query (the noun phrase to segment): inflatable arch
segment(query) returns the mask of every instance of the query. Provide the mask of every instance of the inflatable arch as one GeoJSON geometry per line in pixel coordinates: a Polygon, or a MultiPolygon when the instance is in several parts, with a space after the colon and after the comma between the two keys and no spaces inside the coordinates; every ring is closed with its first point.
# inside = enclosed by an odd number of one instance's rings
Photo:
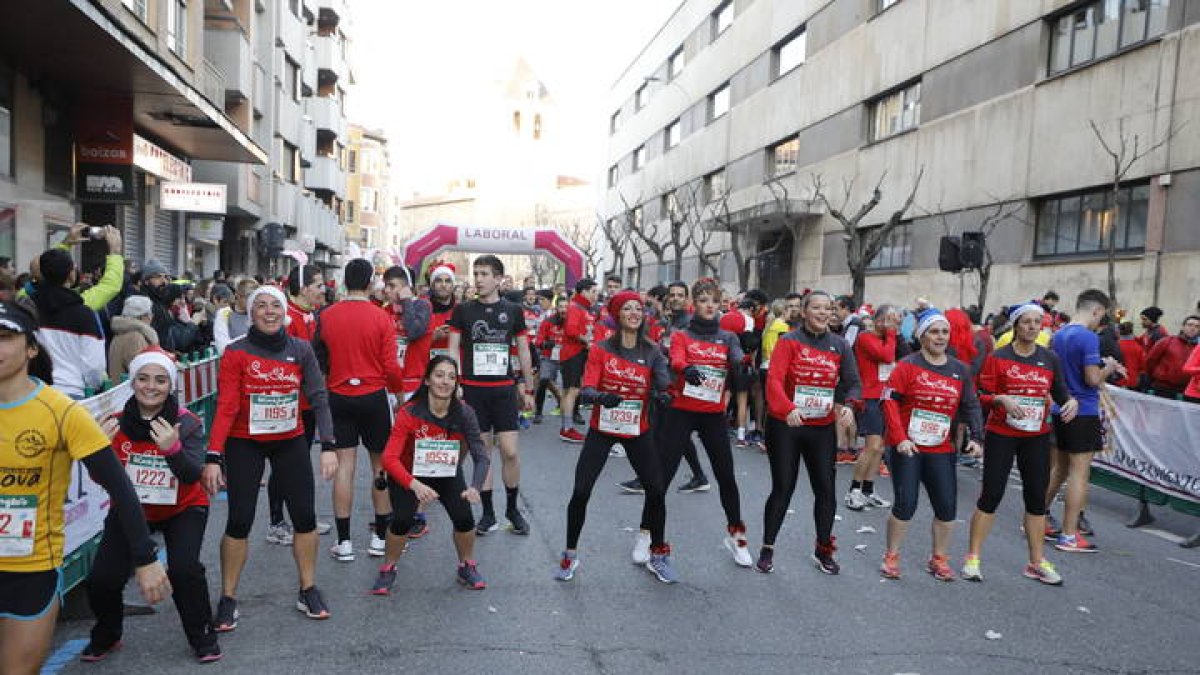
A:
{"type": "Polygon", "coordinates": [[[444,224],[440,223],[423,232],[407,243],[404,250],[404,264],[413,269],[419,269],[424,261],[447,249],[453,249],[481,253],[528,254],[543,252],[552,256],[565,265],[567,288],[572,287],[583,276],[584,258],[582,252],[556,230],[546,229],[514,228],[444,224]]]}

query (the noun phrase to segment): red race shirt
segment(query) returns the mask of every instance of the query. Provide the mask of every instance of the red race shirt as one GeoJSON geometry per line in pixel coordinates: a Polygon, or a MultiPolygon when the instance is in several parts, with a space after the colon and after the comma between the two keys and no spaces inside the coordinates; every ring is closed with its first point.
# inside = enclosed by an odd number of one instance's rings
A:
{"type": "MultiPolygon", "coordinates": [[[[152,486],[154,492],[173,491],[175,495],[174,504],[161,503],[144,503],[142,508],[148,522],[159,522],[168,519],[193,506],[209,506],[208,497],[200,481],[182,483],[162,461],[163,455],[156,442],[150,441],[134,441],[128,438],[122,430],[118,429],[110,444],[121,462],[130,472],[143,472],[137,475],[131,473],[131,479],[139,493],[143,490],[142,485],[152,486]],[[136,457],[133,468],[129,467],[131,455],[136,457]]],[[[189,425],[202,425],[201,420],[181,406],[179,414],[179,423],[185,427],[189,425]]]]}
{"type": "Polygon", "coordinates": [[[563,330],[563,324],[547,319],[540,324],[535,340],[537,346],[543,359],[553,361],[560,361],[554,357],[554,352],[555,348],[561,349],[563,330]],[[549,348],[541,347],[548,342],[552,342],[554,346],[549,348]]]}
{"type": "MultiPolygon", "coordinates": [[[[434,311],[431,317],[429,328],[431,335],[440,327],[446,325],[449,321],[453,313],[454,305],[452,304],[443,311],[434,311]]],[[[433,339],[430,346],[430,358],[438,356],[449,356],[449,350],[448,345],[449,335],[449,331],[443,331],[444,337],[433,339]]]]}
{"type": "Polygon", "coordinates": [[[404,374],[398,361],[394,322],[389,312],[368,300],[348,299],[334,304],[321,312],[319,324],[319,338],[328,350],[329,371],[327,379],[328,390],[339,395],[356,396],[365,395],[385,388],[393,392],[404,391],[404,374]]]}
{"type": "Polygon", "coordinates": [[[861,393],[858,371],[850,348],[844,339],[830,332],[814,334],[801,328],[781,336],[772,352],[768,371],[766,396],[770,416],[780,421],[786,421],[793,410],[800,409],[806,426],[825,426],[833,423],[835,418],[833,404],[843,404],[858,399],[861,393]]]}
{"type": "Polygon", "coordinates": [[[230,437],[268,442],[289,439],[304,434],[304,426],[299,417],[300,403],[307,377],[319,384],[321,375],[311,348],[307,342],[290,337],[283,352],[270,354],[245,339],[235,341],[228,346],[219,366],[217,411],[212,426],[209,442],[210,450],[220,453],[224,451],[226,439],[230,437]]]}
{"type": "Polygon", "coordinates": [[[589,348],[587,340],[593,339],[594,325],[596,320],[591,311],[591,303],[581,294],[576,294],[568,305],[564,328],[563,344],[560,355],[560,360],[564,362],[589,348]]]}
{"type": "Polygon", "coordinates": [[[411,401],[397,408],[395,421],[381,459],[383,468],[390,478],[409,490],[414,478],[456,477],[467,454],[471,452],[474,462],[474,475],[470,484],[478,489],[482,486],[489,463],[482,441],[474,412],[467,404],[463,403],[463,428],[450,431],[419,402],[411,401]]]}
{"type": "Polygon", "coordinates": [[[742,360],[742,353],[738,340],[732,333],[720,329],[714,336],[699,336],[689,329],[673,332],[669,355],[670,367],[675,375],[670,390],[673,397],[672,407],[681,410],[706,413],[724,413],[728,400],[730,386],[731,369],[742,360]],[[687,384],[682,374],[683,370],[694,365],[701,369],[705,377],[705,383],[696,386],[687,384]]]}
{"type": "Polygon", "coordinates": [[[647,358],[640,358],[640,363],[629,360],[610,350],[609,342],[602,342],[590,350],[582,380],[582,388],[593,388],[602,393],[615,393],[624,400],[620,406],[610,409],[597,405],[592,406],[590,428],[611,436],[631,438],[643,435],[648,432],[649,402],[652,385],[652,367],[647,358]]]}
{"type": "Polygon", "coordinates": [[[956,417],[964,418],[971,430],[971,437],[978,441],[981,437],[981,421],[979,403],[971,380],[969,367],[950,356],[942,366],[933,366],[918,352],[902,359],[892,373],[881,401],[885,419],[885,440],[888,446],[895,446],[906,440],[913,441],[922,453],[953,453],[953,432],[956,417]]]}
{"type": "Polygon", "coordinates": [[[978,378],[980,405],[988,413],[986,428],[988,432],[1015,437],[1031,437],[1049,433],[1049,406],[1052,399],[1064,404],[1070,397],[1063,380],[1057,356],[1046,348],[1037,345],[1032,356],[1025,357],[1016,353],[1013,346],[1009,344],[987,356],[978,378]],[[998,395],[1008,395],[1016,398],[1027,416],[1023,420],[1009,419],[1003,406],[995,403],[998,395]]]}
{"type": "MultiPolygon", "coordinates": [[[[403,321],[403,306],[393,304],[389,308],[393,322],[395,333],[397,359],[403,373],[403,393],[414,393],[423,381],[425,369],[430,360],[431,345],[433,341],[432,326],[422,335],[413,337],[407,334],[403,321]]],[[[425,299],[415,298],[411,302],[429,304],[425,299]]]]}
{"type": "Polygon", "coordinates": [[[856,339],[853,349],[859,374],[862,382],[862,399],[867,400],[878,400],[881,396],[887,376],[894,369],[897,340],[897,336],[894,330],[889,329],[883,337],[874,332],[861,332],[856,339]]]}
{"type": "Polygon", "coordinates": [[[297,305],[290,297],[287,306],[287,315],[290,320],[287,324],[286,328],[286,332],[290,335],[310,342],[314,337],[316,326],[315,316],[313,312],[304,310],[297,305]]]}

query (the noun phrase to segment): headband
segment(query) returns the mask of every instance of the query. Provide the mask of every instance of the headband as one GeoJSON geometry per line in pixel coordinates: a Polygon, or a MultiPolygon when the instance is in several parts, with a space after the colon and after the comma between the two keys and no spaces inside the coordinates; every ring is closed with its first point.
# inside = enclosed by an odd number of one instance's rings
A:
{"type": "Polygon", "coordinates": [[[1010,310],[1009,315],[1010,321],[1015,324],[1024,314],[1031,313],[1035,313],[1041,316],[1045,316],[1045,311],[1043,307],[1036,303],[1027,303],[1018,306],[1010,310]]]}

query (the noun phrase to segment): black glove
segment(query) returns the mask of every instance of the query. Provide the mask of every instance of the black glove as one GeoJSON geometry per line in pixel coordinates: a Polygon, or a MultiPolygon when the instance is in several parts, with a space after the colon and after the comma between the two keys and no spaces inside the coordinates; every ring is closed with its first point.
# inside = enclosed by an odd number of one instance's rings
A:
{"type": "Polygon", "coordinates": [[[702,385],[705,379],[701,370],[696,365],[689,365],[682,371],[685,381],[692,386],[697,386],[702,385]]]}
{"type": "Polygon", "coordinates": [[[547,340],[542,343],[542,349],[547,350],[552,350],[556,344],[551,340],[547,340]]]}
{"type": "Polygon", "coordinates": [[[653,393],[653,398],[657,405],[665,408],[670,406],[673,399],[669,393],[665,391],[657,391],[653,393]]]}
{"type": "Polygon", "coordinates": [[[618,395],[614,393],[605,393],[600,395],[597,400],[603,408],[614,408],[620,405],[623,399],[618,395]]]}

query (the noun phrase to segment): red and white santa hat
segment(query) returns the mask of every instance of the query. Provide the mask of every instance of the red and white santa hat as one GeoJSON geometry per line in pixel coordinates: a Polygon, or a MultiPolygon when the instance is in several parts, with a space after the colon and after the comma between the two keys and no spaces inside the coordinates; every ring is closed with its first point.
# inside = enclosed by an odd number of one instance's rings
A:
{"type": "Polygon", "coordinates": [[[444,261],[438,261],[431,266],[428,273],[428,278],[431,283],[438,278],[444,276],[449,278],[453,284],[455,280],[455,267],[452,263],[444,261]]]}
{"type": "Polygon", "coordinates": [[[176,386],[178,375],[177,364],[172,356],[160,348],[152,346],[141,352],[132,359],[129,366],[129,372],[130,380],[136,379],[139,371],[147,365],[159,365],[165,370],[170,380],[172,388],[176,386]]]}

